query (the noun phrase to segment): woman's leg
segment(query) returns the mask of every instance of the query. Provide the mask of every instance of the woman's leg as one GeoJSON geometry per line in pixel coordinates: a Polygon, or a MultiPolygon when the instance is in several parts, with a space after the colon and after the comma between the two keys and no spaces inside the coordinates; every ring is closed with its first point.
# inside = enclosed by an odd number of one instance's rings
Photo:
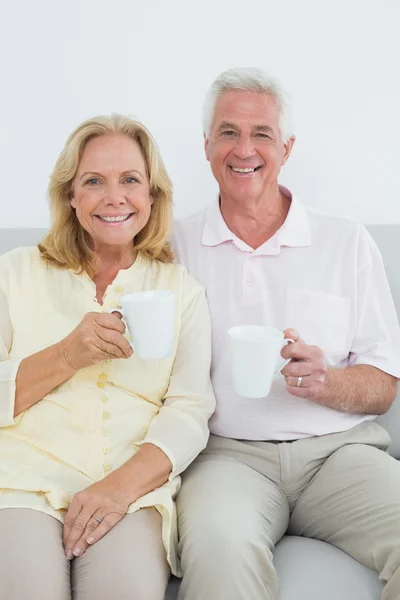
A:
{"type": "Polygon", "coordinates": [[[72,596],[74,600],[100,600],[101,598],[117,600],[163,600],[170,575],[161,533],[162,520],[155,508],[146,508],[132,514],[127,515],[109,532],[100,541],[88,548],[82,557],[73,559],[72,566],[72,596]]]}
{"type": "Polygon", "coordinates": [[[0,509],[0,600],[71,600],[70,583],[70,564],[64,554],[62,542],[62,524],[54,518],[38,511],[27,509],[0,509]]]}

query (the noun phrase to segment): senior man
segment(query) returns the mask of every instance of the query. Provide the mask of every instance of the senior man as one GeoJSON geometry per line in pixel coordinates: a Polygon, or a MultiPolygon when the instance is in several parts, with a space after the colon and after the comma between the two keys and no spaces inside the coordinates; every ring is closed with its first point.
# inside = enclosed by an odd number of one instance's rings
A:
{"type": "Polygon", "coordinates": [[[279,172],[290,156],[294,142],[289,101],[281,86],[259,69],[234,69],[223,73],[213,82],[205,103],[204,130],[206,156],[219,186],[219,197],[204,211],[177,223],[173,239],[178,259],[205,285],[213,322],[213,356],[212,375],[218,407],[210,422],[210,443],[185,474],[177,505],[180,530],[180,549],[183,577],[179,598],[186,600],[274,600],[278,591],[272,555],[274,546],[286,532],[328,541],[379,573],[385,585],[381,600],[398,600],[400,596],[400,465],[388,455],[389,436],[374,420],[376,415],[386,412],[395,398],[400,368],[400,331],[379,251],[364,227],[346,219],[328,216],[306,208],[289,190],[278,184],[279,172]],[[296,340],[283,348],[282,357],[293,359],[275,380],[267,399],[239,398],[233,391],[227,331],[232,325],[272,325],[296,340]]]}

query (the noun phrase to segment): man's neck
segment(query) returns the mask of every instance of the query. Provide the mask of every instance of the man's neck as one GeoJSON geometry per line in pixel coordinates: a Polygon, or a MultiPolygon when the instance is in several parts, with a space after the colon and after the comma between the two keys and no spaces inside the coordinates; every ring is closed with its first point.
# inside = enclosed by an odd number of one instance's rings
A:
{"type": "Polygon", "coordinates": [[[221,193],[220,200],[220,210],[226,224],[230,230],[240,239],[254,249],[258,248],[272,237],[283,224],[286,219],[290,206],[291,201],[278,188],[273,192],[260,198],[253,199],[245,202],[247,203],[240,202],[221,193]]]}

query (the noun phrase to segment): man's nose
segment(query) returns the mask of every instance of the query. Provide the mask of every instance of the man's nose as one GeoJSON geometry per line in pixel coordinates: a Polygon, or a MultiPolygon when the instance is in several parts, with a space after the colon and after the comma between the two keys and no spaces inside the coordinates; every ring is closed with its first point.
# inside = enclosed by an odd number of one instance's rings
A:
{"type": "Polygon", "coordinates": [[[255,152],[254,144],[251,136],[240,136],[237,141],[235,148],[235,153],[238,158],[245,159],[254,156],[255,152]]]}

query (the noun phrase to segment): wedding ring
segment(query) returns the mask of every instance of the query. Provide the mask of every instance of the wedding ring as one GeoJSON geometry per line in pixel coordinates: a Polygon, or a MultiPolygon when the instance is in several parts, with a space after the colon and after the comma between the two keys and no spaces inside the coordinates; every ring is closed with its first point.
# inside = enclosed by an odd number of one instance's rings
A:
{"type": "Polygon", "coordinates": [[[100,524],[101,524],[102,520],[101,518],[95,517],[94,517],[96,521],[100,524]]]}
{"type": "Polygon", "coordinates": [[[301,387],[303,378],[302,376],[299,376],[297,379],[296,387],[301,387]]]}

